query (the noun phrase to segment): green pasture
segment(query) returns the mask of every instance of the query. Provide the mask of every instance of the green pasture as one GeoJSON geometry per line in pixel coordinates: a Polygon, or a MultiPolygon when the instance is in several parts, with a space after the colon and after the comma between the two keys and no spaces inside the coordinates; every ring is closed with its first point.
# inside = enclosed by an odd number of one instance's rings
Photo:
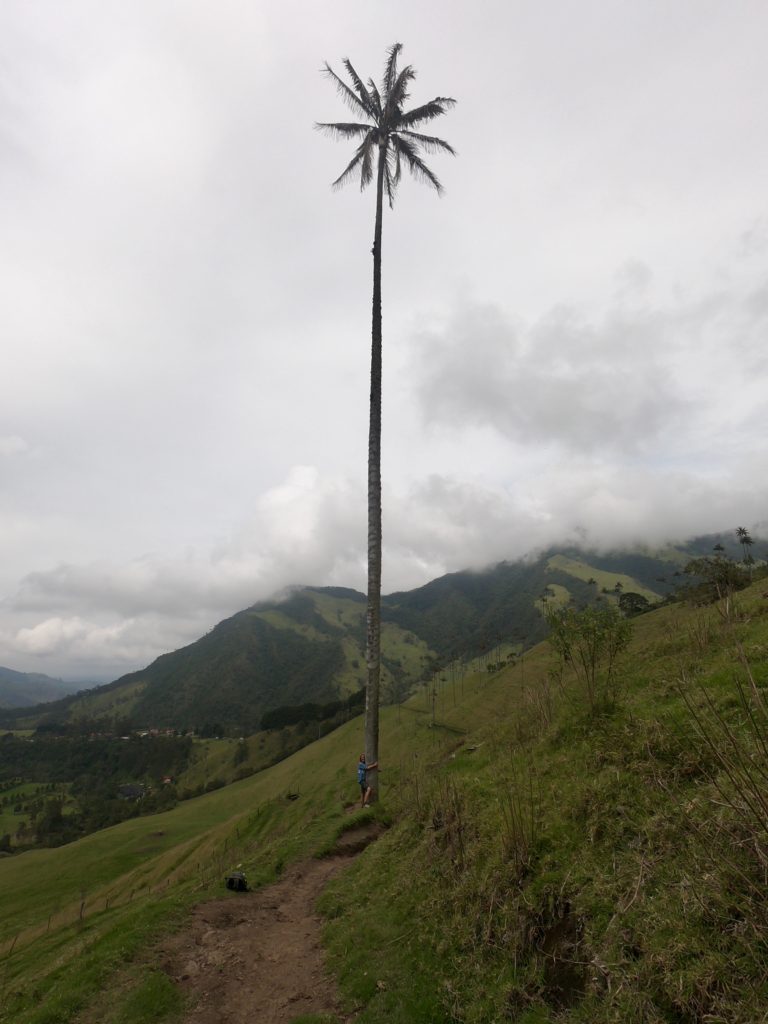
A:
{"type": "Polygon", "coordinates": [[[631,592],[638,593],[652,603],[659,600],[661,595],[645,587],[632,577],[628,575],[594,568],[587,563],[559,554],[548,559],[548,568],[558,570],[586,582],[590,579],[595,579],[597,592],[601,592],[603,588],[613,591],[617,584],[621,584],[623,592],[631,592]]]}
{"type": "Polygon", "coordinates": [[[74,804],[68,796],[69,787],[58,783],[54,791],[48,791],[45,785],[35,782],[20,782],[19,784],[0,792],[0,798],[12,798],[0,806],[0,835],[10,835],[12,844],[15,845],[15,835],[21,823],[30,823],[30,814],[24,808],[32,801],[45,801],[51,799],[61,799],[65,802],[62,810],[64,814],[72,813],[74,809],[74,804]],[[17,813],[14,808],[19,805],[23,808],[17,813]]]}
{"type": "Polygon", "coordinates": [[[70,706],[69,717],[71,721],[76,721],[81,718],[85,717],[89,719],[94,718],[129,716],[137,700],[146,686],[146,681],[138,680],[133,682],[122,685],[119,689],[103,691],[99,693],[90,692],[84,699],[74,701],[70,706]]]}
{"type": "Polygon", "coordinates": [[[549,592],[545,598],[541,597],[537,598],[534,604],[542,613],[547,607],[552,608],[563,607],[567,605],[571,598],[571,593],[565,586],[554,583],[550,583],[547,588],[549,592]]]}
{"type": "Polygon", "coordinates": [[[254,612],[255,615],[277,629],[287,629],[313,640],[326,640],[328,635],[313,625],[298,622],[293,618],[277,608],[254,612]]]}
{"type": "Polygon", "coordinates": [[[177,779],[177,789],[201,787],[219,776],[228,779],[232,777],[231,765],[238,740],[228,738],[221,739],[194,739],[188,767],[177,779]]]}

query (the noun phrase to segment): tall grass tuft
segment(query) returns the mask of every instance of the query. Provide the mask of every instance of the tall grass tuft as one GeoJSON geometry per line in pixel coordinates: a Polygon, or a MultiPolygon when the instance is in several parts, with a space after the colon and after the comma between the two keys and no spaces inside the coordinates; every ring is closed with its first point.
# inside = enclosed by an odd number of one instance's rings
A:
{"type": "Polygon", "coordinates": [[[539,801],[535,796],[533,771],[527,770],[525,779],[513,774],[510,784],[504,786],[499,796],[500,810],[501,839],[504,859],[512,865],[514,877],[520,881],[527,873],[533,857],[539,832],[537,808],[539,801]]]}

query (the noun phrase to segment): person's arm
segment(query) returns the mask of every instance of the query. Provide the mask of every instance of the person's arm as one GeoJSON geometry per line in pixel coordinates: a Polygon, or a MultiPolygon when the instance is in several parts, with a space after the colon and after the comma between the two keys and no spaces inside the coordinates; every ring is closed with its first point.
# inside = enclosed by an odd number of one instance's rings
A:
{"type": "Polygon", "coordinates": [[[367,771],[378,768],[378,762],[373,762],[375,763],[366,766],[366,771],[367,771]]]}

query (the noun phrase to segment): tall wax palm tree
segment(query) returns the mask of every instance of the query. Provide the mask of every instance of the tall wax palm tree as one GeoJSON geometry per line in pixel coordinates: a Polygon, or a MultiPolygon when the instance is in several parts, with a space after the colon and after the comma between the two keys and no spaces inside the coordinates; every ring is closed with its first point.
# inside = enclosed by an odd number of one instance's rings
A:
{"type": "MultiPolygon", "coordinates": [[[[438,97],[409,111],[403,109],[415,71],[409,64],[398,71],[398,58],[403,47],[398,42],[389,48],[380,88],[370,78],[365,84],[348,59],[343,60],[350,84],[346,83],[326,62],[323,72],[335,85],[342,99],[361,121],[316,124],[316,128],[338,139],[358,142],[354,155],[342,173],[332,184],[339,189],[357,176],[363,191],[376,178],[376,206],[373,248],[373,293],[368,468],[368,596],[366,626],[366,653],[367,675],[365,727],[365,751],[367,763],[378,763],[380,652],[381,534],[381,405],[382,376],[381,271],[383,198],[385,193],[392,208],[404,164],[413,175],[441,193],[441,183],[423,160],[422,153],[455,152],[443,139],[421,133],[418,129],[443,114],[456,103],[452,98],[438,97]]],[[[368,778],[375,799],[378,789],[376,773],[372,771],[368,778]]]]}

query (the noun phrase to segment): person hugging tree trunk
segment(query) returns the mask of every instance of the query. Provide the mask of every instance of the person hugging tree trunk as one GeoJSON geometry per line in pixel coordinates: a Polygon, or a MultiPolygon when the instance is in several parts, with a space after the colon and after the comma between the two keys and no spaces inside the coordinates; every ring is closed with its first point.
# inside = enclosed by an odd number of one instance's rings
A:
{"type": "Polygon", "coordinates": [[[371,764],[366,763],[365,753],[361,753],[357,769],[357,778],[361,793],[361,807],[369,806],[372,791],[367,780],[367,772],[372,770],[378,768],[378,761],[371,764]]]}

